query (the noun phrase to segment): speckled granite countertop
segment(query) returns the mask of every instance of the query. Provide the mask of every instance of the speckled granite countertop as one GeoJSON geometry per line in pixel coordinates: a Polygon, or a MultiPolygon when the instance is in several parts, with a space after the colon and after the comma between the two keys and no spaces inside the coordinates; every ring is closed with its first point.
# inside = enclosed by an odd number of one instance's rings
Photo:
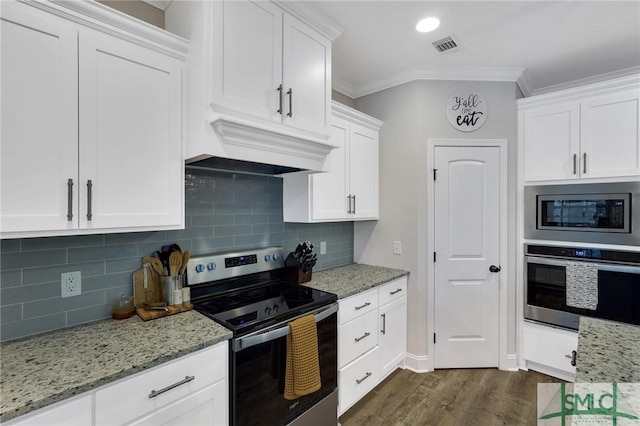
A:
{"type": "Polygon", "coordinates": [[[81,393],[231,338],[232,332],[195,311],[190,311],[145,322],[136,316],[125,320],[106,320],[71,328],[63,329],[10,342],[0,344],[0,421],[4,421],[81,393]]]}
{"type": "Polygon", "coordinates": [[[576,374],[576,382],[610,383],[614,381],[621,383],[640,383],[640,326],[632,325],[581,316],[579,326],[576,374]]]}
{"type": "Polygon", "coordinates": [[[317,272],[313,272],[311,281],[304,284],[307,286],[335,294],[341,299],[369,289],[409,274],[408,271],[368,265],[362,264],[353,264],[345,266],[317,272]]]}

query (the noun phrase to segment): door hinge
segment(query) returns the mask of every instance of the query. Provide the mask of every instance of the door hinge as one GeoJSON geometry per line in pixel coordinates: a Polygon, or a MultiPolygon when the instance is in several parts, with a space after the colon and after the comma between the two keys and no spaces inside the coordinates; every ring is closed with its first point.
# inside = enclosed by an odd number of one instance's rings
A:
{"type": "Polygon", "coordinates": [[[433,336],[433,342],[435,345],[436,341],[436,333],[434,333],[433,336]]]}
{"type": "Polygon", "coordinates": [[[437,170],[439,169],[433,169],[433,180],[435,181],[437,178],[437,170]]]}
{"type": "Polygon", "coordinates": [[[436,252],[433,252],[433,261],[435,264],[436,260],[436,252]]]}

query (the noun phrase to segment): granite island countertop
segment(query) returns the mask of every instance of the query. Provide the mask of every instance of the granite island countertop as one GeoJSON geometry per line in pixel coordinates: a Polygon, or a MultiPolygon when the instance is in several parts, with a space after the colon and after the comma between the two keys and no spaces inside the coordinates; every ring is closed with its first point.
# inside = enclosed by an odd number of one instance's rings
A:
{"type": "Polygon", "coordinates": [[[194,310],[182,313],[144,322],[137,316],[123,320],[106,320],[58,330],[0,344],[0,418],[2,422],[136,373],[232,338],[232,332],[194,310]]]}
{"type": "Polygon", "coordinates": [[[349,265],[321,271],[317,272],[313,272],[311,280],[303,285],[335,294],[341,299],[375,287],[409,274],[408,271],[383,267],[355,263],[349,265]]]}
{"type": "Polygon", "coordinates": [[[582,316],[579,325],[576,374],[576,382],[607,383],[617,382],[622,383],[640,383],[640,326],[586,317],[582,316]]]}

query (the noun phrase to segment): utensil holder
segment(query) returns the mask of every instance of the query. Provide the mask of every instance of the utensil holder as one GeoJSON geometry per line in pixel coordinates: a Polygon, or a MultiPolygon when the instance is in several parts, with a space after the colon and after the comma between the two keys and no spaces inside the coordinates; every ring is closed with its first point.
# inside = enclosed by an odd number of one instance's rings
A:
{"type": "Polygon", "coordinates": [[[182,295],[183,279],[182,275],[177,275],[173,276],[162,276],[163,300],[165,301],[170,305],[177,305],[182,304],[182,295]]]}

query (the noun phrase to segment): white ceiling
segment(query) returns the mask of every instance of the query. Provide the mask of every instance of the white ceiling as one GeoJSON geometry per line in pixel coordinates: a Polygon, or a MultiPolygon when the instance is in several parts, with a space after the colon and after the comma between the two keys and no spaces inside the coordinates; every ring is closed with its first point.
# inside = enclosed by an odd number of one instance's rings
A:
{"type": "Polygon", "coordinates": [[[333,88],[353,98],[417,79],[463,79],[497,81],[516,81],[525,95],[537,94],[608,78],[640,72],[640,0],[622,1],[455,1],[372,1],[368,0],[346,1],[321,0],[308,3],[331,17],[343,28],[343,32],[333,43],[333,88]],[[430,43],[453,34],[462,47],[454,53],[439,54],[430,43]],[[432,33],[421,34],[415,31],[415,25],[419,19],[430,15],[439,17],[442,25],[432,33]]]}

